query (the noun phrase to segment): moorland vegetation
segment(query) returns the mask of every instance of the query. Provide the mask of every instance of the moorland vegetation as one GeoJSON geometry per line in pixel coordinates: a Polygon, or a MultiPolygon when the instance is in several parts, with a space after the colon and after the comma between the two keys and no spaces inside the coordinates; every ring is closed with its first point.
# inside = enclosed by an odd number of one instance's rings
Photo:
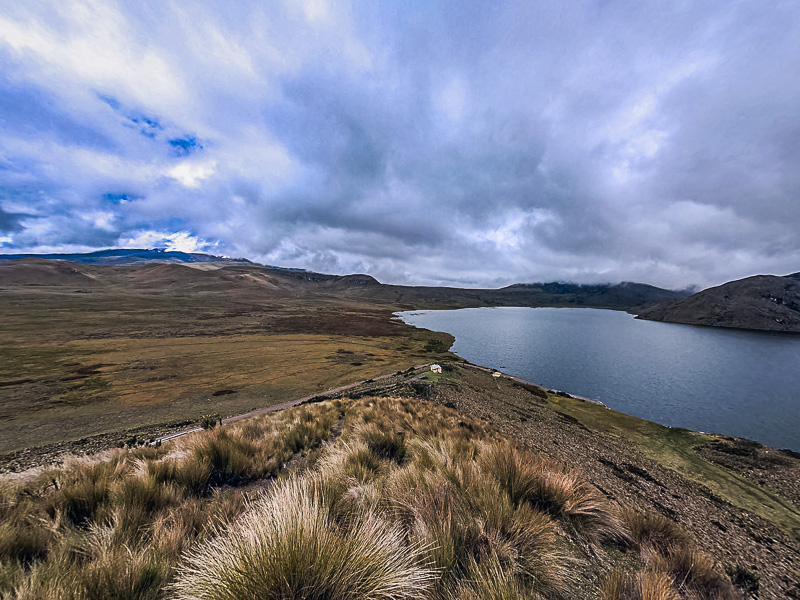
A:
{"type": "Polygon", "coordinates": [[[577,598],[633,599],[676,598],[737,598],[737,591],[713,559],[699,550],[687,533],[663,515],[641,512],[609,500],[578,473],[549,458],[510,442],[489,424],[421,399],[367,397],[324,401],[215,428],[157,447],[110,451],[109,455],[43,471],[30,481],[3,484],[0,515],[0,595],[16,599],[247,599],[251,598],[372,599],[429,598],[452,599],[577,598]]]}

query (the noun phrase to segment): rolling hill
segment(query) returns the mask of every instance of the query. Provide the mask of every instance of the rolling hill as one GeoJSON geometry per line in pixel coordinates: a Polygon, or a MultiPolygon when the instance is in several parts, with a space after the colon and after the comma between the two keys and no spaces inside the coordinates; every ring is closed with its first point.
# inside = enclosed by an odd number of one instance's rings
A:
{"type": "Polygon", "coordinates": [[[164,293],[177,290],[223,291],[232,294],[267,294],[277,297],[313,296],[322,298],[326,297],[395,306],[407,309],[494,306],[577,306],[631,310],[667,301],[684,299],[686,294],[639,283],[627,282],[612,284],[585,285],[559,282],[514,284],[500,289],[476,289],[382,284],[367,274],[331,275],[297,269],[260,265],[247,260],[160,250],[138,250],[118,249],[81,254],[25,255],[0,255],[0,286],[80,286],[135,293],[164,293]]]}
{"type": "Polygon", "coordinates": [[[660,321],[697,325],[788,332],[800,332],[800,272],[785,276],[758,275],[730,282],[701,291],[683,300],[658,305],[639,312],[637,318],[660,321]]]}

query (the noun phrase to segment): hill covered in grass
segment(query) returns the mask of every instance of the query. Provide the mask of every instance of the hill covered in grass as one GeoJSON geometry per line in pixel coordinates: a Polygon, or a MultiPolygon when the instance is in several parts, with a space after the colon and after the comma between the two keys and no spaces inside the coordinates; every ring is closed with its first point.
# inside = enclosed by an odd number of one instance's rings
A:
{"type": "Polygon", "coordinates": [[[92,598],[144,599],[367,598],[511,599],[520,598],[736,598],[740,595],[721,565],[670,519],[611,499],[576,470],[510,439],[487,423],[422,399],[366,396],[358,399],[334,399],[240,422],[157,447],[114,451],[108,456],[44,471],[30,481],[3,484],[0,506],[0,594],[7,598],[87,599],[92,598]]]}

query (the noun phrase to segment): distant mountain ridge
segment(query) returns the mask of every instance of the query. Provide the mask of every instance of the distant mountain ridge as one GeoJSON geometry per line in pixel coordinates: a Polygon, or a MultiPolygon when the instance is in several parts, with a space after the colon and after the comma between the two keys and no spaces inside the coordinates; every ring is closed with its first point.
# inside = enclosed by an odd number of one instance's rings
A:
{"type": "Polygon", "coordinates": [[[83,264],[104,265],[125,265],[142,264],[151,262],[168,263],[229,262],[239,264],[256,264],[246,259],[240,258],[234,259],[200,253],[191,253],[154,248],[152,249],[108,249],[85,253],[18,254],[0,254],[0,262],[30,258],[35,258],[76,262],[83,264]]]}
{"type": "Polygon", "coordinates": [[[446,287],[410,286],[383,284],[368,274],[332,275],[298,269],[261,265],[245,259],[233,259],[205,254],[151,249],[114,249],[82,254],[0,255],[0,286],[73,286],[97,290],[113,285],[117,289],[131,289],[144,293],[166,292],[173,289],[223,292],[247,289],[249,294],[261,290],[276,297],[291,295],[328,296],[404,308],[454,308],[488,306],[575,306],[632,310],[666,301],[686,298],[687,294],[663,289],[641,283],[595,284],[589,285],[559,282],[514,284],[501,289],[477,289],[446,287]]]}
{"type": "Polygon", "coordinates": [[[661,304],[639,312],[636,318],[686,324],[786,332],[800,332],[800,272],[785,276],[758,275],[730,282],[701,291],[683,300],[661,304]]]}

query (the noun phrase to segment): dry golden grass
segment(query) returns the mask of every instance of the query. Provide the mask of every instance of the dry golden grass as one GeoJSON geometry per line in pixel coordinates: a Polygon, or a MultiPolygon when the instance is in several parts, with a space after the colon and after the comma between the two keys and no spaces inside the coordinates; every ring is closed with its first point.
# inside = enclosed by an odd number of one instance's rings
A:
{"type": "Polygon", "coordinates": [[[600,492],[579,475],[560,464],[524,449],[507,444],[497,444],[484,450],[479,460],[487,472],[493,473],[498,483],[516,506],[526,504],[566,521],[575,531],[592,539],[603,537],[620,540],[624,538],[625,532],[613,507],[600,492]]]}
{"type": "Polygon", "coordinates": [[[234,598],[303,598],[311,600],[340,600],[362,598],[393,600],[422,598],[437,573],[420,561],[421,547],[406,543],[401,530],[387,522],[375,510],[355,513],[346,528],[332,519],[313,477],[289,480],[277,486],[270,495],[256,505],[231,530],[216,536],[189,553],[172,588],[175,597],[184,600],[218,600],[234,598]]]}
{"type": "MultiPolygon", "coordinates": [[[[722,575],[718,565],[709,555],[699,550],[685,531],[665,516],[657,513],[640,513],[629,508],[620,510],[620,518],[628,532],[628,541],[639,553],[646,567],[636,575],[634,588],[641,598],[667,599],[683,597],[704,598],[715,600],[733,600],[741,596],[728,579],[722,575]]],[[[609,594],[608,599],[617,597],[609,594]]],[[[623,594],[620,598],[630,597],[623,594]]]]}
{"type": "Polygon", "coordinates": [[[584,548],[603,553],[599,540],[623,540],[641,555],[644,567],[633,573],[611,571],[601,582],[603,598],[670,600],[677,597],[733,598],[712,561],[695,549],[677,527],[660,517],[619,510],[568,468],[507,442],[486,425],[426,402],[387,398],[352,401],[326,401],[205,431],[162,447],[114,452],[100,460],[77,462],[21,486],[4,485],[0,492],[0,597],[13,599],[82,600],[109,598],[146,600],[173,597],[188,599],[311,598],[336,600],[349,598],[463,600],[571,597],[581,585],[576,572],[601,568],[584,548]]]}

